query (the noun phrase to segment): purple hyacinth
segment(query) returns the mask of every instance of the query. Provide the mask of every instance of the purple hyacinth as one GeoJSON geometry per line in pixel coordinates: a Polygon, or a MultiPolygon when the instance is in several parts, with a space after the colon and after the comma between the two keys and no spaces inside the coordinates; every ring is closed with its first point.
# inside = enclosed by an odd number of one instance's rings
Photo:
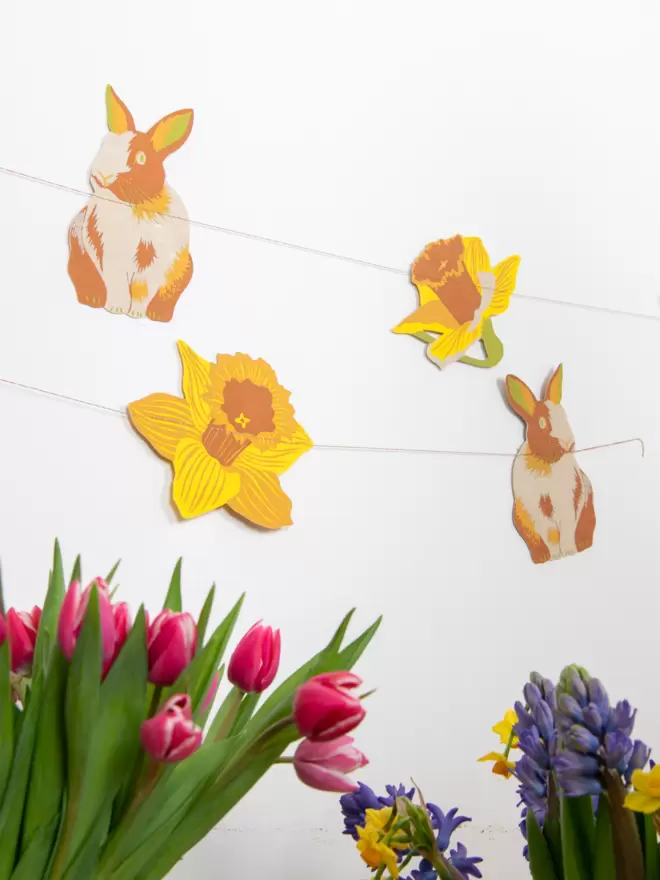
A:
{"type": "Polygon", "coordinates": [[[344,817],[344,829],[343,833],[351,835],[356,840],[360,839],[356,827],[365,825],[367,809],[381,810],[383,805],[370,787],[360,781],[356,790],[340,797],[341,810],[344,817]]]}
{"type": "Polygon", "coordinates": [[[452,834],[461,824],[472,821],[471,818],[464,816],[456,816],[459,808],[453,808],[445,814],[437,805],[431,803],[427,803],[427,808],[433,829],[438,831],[437,840],[438,849],[444,853],[449,845],[452,834]]]}
{"type": "Polygon", "coordinates": [[[616,771],[629,783],[633,771],[645,767],[651,751],[639,740],[631,740],[636,712],[627,700],[621,700],[612,708],[607,692],[601,682],[577,667],[568,667],[561,673],[555,718],[559,734],[559,746],[551,762],[562,794],[569,797],[578,797],[586,794],[597,795],[602,791],[603,771],[616,771]]]}

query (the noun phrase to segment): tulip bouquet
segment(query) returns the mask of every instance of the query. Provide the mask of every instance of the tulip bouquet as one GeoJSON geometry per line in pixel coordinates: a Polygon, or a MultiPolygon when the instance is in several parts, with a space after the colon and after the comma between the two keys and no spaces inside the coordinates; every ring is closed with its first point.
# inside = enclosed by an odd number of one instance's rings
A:
{"type": "Polygon", "coordinates": [[[212,587],[197,620],[182,610],[179,562],[175,568],[163,609],[152,621],[142,607],[133,622],[126,602],[115,603],[110,586],[116,567],[105,579],[96,578],[82,591],[79,559],[67,584],[57,541],[44,606],[25,613],[4,607],[0,585],[0,880],[161,880],[179,859],[208,833],[275,763],[292,763],[300,780],[316,788],[344,791],[351,787],[345,774],[366,762],[348,735],[366,714],[357,690],[362,681],[349,671],[375,634],[379,621],[342,648],[351,613],[346,616],[327,646],[279,686],[259,707],[261,696],[275,679],[280,659],[280,634],[258,623],[242,638],[227,667],[230,687],[214,716],[211,709],[223,677],[222,658],[240,611],[242,596],[209,638],[205,638],[215,593],[212,587]],[[288,745],[305,737],[292,758],[284,757],[288,745]]]}
{"type": "Polygon", "coordinates": [[[527,842],[522,851],[536,880],[659,880],[660,860],[654,812],[660,809],[660,769],[650,761],[650,750],[641,740],[632,738],[636,712],[626,699],[612,705],[603,684],[579,666],[565,667],[557,685],[534,672],[524,687],[524,698],[493,728],[505,749],[492,752],[478,760],[493,762],[493,773],[517,780],[522,812],[520,829],[527,842]],[[512,760],[516,750],[522,754],[518,760],[512,760]],[[651,772],[643,772],[649,762],[651,772]]]}

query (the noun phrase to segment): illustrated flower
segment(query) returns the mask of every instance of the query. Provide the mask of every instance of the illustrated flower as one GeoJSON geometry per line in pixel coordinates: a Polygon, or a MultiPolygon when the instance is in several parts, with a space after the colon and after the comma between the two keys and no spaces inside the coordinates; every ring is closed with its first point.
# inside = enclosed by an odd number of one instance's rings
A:
{"type": "Polygon", "coordinates": [[[353,744],[354,740],[347,735],[327,742],[314,742],[305,738],[297,748],[293,760],[294,768],[299,779],[305,784],[318,790],[336,792],[352,792],[357,788],[356,784],[346,775],[368,764],[368,760],[353,744]]]}
{"type": "Polygon", "coordinates": [[[316,676],[297,689],[293,703],[293,714],[296,725],[302,735],[316,742],[323,742],[335,739],[348,733],[360,724],[366,713],[359,698],[351,692],[362,683],[359,677],[349,672],[331,672],[316,676]]]}
{"type": "Polygon", "coordinates": [[[149,681],[160,686],[171,686],[191,661],[195,653],[197,641],[197,630],[195,621],[189,613],[180,613],[165,608],[148,627],[148,651],[149,681]]]}
{"type": "Polygon", "coordinates": [[[366,811],[365,827],[358,827],[358,837],[357,848],[366,864],[375,869],[384,864],[392,878],[398,878],[399,874],[397,855],[397,850],[406,850],[409,844],[392,841],[386,843],[383,839],[386,835],[386,828],[392,816],[392,807],[384,807],[380,810],[370,809],[366,811]]]}
{"type": "Polygon", "coordinates": [[[190,696],[182,694],[171,697],[156,715],[142,723],[140,730],[140,737],[144,749],[155,762],[172,763],[180,761],[197,751],[202,743],[203,731],[192,720],[192,710],[190,696]]]}
{"type": "Polygon", "coordinates": [[[638,769],[632,773],[632,784],[635,790],[627,794],[624,805],[630,810],[650,814],[660,810],[660,765],[655,765],[650,772],[646,773],[638,769]]]}
{"type": "Polygon", "coordinates": [[[13,673],[24,676],[30,673],[32,666],[38,628],[41,616],[41,609],[36,606],[29,612],[18,612],[11,607],[7,613],[6,628],[8,633],[11,669],[13,673]]]}
{"type": "Polygon", "coordinates": [[[506,311],[515,286],[520,257],[512,256],[499,263],[493,268],[481,239],[457,235],[452,238],[440,240],[429,244],[412,265],[412,280],[419,293],[419,307],[394,328],[395,333],[416,335],[428,343],[427,356],[442,368],[465,357],[469,348],[480,338],[486,350],[486,360],[467,358],[465,362],[486,367],[494,366],[501,360],[503,348],[493,329],[491,318],[506,311]],[[439,334],[435,338],[428,334],[439,334]]]}
{"type": "Polygon", "coordinates": [[[247,693],[260,693],[270,686],[276,676],[279,666],[281,646],[280,631],[264,626],[259,622],[252,627],[242,638],[232,655],[228,668],[228,679],[234,686],[247,693]]]}
{"type": "Polygon", "coordinates": [[[103,670],[101,674],[105,677],[126,639],[130,625],[130,616],[126,603],[120,603],[113,607],[110,599],[108,587],[102,578],[96,577],[81,594],[79,581],[72,582],[68,589],[60,611],[58,626],[58,638],[61,649],[67,659],[71,661],[88,606],[92,588],[96,586],[98,593],[103,670]]]}
{"type": "Polygon", "coordinates": [[[174,465],[173,500],[183,518],[195,517],[225,505],[249,521],[265,528],[275,529],[291,524],[291,501],[281,488],[278,477],[312,446],[312,441],[295,419],[288,392],[279,384],[272,368],[262,359],[254,360],[245,354],[218,355],[215,363],[208,363],[181,340],[178,345],[183,367],[183,399],[166,394],[156,393],[130,404],[128,408],[133,425],[158,453],[174,465]]]}

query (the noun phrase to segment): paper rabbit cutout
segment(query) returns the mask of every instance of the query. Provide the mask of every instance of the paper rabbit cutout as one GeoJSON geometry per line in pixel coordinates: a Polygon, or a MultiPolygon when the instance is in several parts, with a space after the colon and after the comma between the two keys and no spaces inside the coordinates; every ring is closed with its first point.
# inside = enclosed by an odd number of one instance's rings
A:
{"type": "Polygon", "coordinates": [[[560,364],[548,384],[543,399],[539,402],[524,382],[512,375],[506,376],[506,389],[509,405],[526,423],[526,439],[514,460],[512,477],[514,500],[513,518],[516,528],[528,547],[534,563],[542,563],[580,552],[592,546],[596,521],[592,486],[590,480],[577,464],[574,454],[575,442],[565,411],[561,405],[563,368],[560,364]]]}
{"type": "Polygon", "coordinates": [[[164,159],[186,142],[193,124],[193,111],[188,109],[168,114],[145,133],[137,131],[132,115],[109,85],[106,91],[107,118],[109,130],[93,162],[91,172],[92,195],[87,205],[76,217],[69,228],[69,257],[68,270],[80,303],[114,313],[166,322],[171,320],[177,301],[191,280],[193,265],[189,250],[189,224],[184,203],[165,180],[164,159]]]}

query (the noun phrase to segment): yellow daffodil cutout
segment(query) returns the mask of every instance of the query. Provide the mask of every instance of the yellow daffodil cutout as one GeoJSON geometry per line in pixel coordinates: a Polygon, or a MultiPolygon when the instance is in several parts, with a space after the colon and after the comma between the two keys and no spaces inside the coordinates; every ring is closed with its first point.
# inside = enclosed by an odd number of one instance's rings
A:
{"type": "Polygon", "coordinates": [[[489,256],[480,238],[457,236],[437,241],[428,245],[413,264],[411,276],[419,295],[419,307],[394,328],[395,333],[412,335],[427,343],[427,356],[442,369],[456,361],[480,367],[491,367],[499,363],[503,355],[503,346],[493,327],[492,318],[506,311],[515,286],[520,256],[511,256],[492,267],[489,256]],[[480,359],[466,354],[472,345],[480,340],[483,346],[486,358],[480,359]]]}
{"type": "Polygon", "coordinates": [[[157,392],[128,405],[131,423],[159,454],[173,464],[173,500],[182,518],[192,518],[226,505],[242,517],[269,530],[291,525],[291,501],[280,486],[279,476],[312,446],[312,440],[294,418],[294,410],[289,401],[290,393],[280,385],[272,368],[262,359],[254,359],[244,354],[218,355],[214,364],[204,360],[181,340],[178,345],[183,371],[183,398],[157,392]]]}

